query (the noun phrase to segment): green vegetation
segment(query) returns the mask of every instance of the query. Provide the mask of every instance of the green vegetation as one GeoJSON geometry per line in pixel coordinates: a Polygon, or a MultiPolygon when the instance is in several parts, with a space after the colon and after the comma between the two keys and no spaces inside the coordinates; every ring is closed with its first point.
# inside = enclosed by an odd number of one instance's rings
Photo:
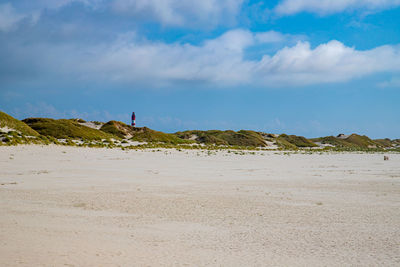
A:
{"type": "Polygon", "coordinates": [[[384,139],[372,140],[368,137],[355,134],[353,134],[344,139],[331,136],[311,139],[311,140],[315,142],[319,142],[323,144],[328,144],[334,147],[330,149],[336,150],[357,151],[381,151],[385,149],[395,150],[400,148],[395,147],[392,145],[396,145],[395,140],[391,141],[390,139],[384,139]]]}
{"type": "Polygon", "coordinates": [[[40,137],[39,133],[32,129],[28,125],[21,121],[20,121],[5,113],[0,111],[0,128],[3,128],[3,130],[0,130],[0,143],[7,145],[31,144],[36,143],[43,143],[43,141],[38,137],[40,137]]]}
{"type": "Polygon", "coordinates": [[[154,143],[146,143],[138,145],[134,145],[123,147],[123,149],[153,149],[158,148],[173,149],[177,149],[178,151],[182,151],[182,149],[187,150],[200,150],[209,151],[207,150],[216,151],[224,151],[228,149],[228,154],[230,150],[235,151],[241,151],[245,150],[252,151],[259,151],[260,149],[261,148],[251,147],[253,146],[248,147],[240,146],[221,146],[210,144],[209,145],[193,143],[185,144],[180,144],[160,143],[156,143],[152,142],[154,143]]]}
{"type": "Polygon", "coordinates": [[[293,146],[297,148],[313,147],[317,147],[319,146],[302,136],[290,135],[282,134],[276,139],[278,139],[277,141],[278,145],[289,148],[293,146]]]}
{"type": "MultiPolygon", "coordinates": [[[[395,151],[400,152],[400,139],[382,139],[372,140],[366,136],[354,134],[349,136],[341,135],[337,137],[331,136],[310,139],[300,136],[282,134],[278,135],[246,130],[236,131],[228,130],[224,131],[218,130],[201,131],[197,130],[178,132],[174,134],[165,133],[144,127],[137,128],[118,121],[110,121],[106,123],[98,122],[91,122],[102,126],[100,130],[81,125],[86,122],[81,119],[66,119],[30,118],[20,121],[0,111],[0,127],[4,129],[0,133],[0,145],[37,144],[52,144],[72,146],[104,147],[111,148],[118,147],[124,149],[141,149],[164,148],[182,150],[196,149],[203,151],[214,151],[230,149],[235,154],[245,150],[260,150],[267,146],[267,142],[271,142],[277,145],[279,150],[294,150],[290,153],[304,152],[308,153],[321,152],[359,151],[370,152],[395,151]],[[138,141],[144,144],[134,145],[129,141],[138,141]],[[315,150],[299,150],[299,148],[318,148],[315,150]],[[326,145],[320,148],[316,143],[326,145]]],[[[210,155],[215,152],[206,153],[210,155]]]]}
{"type": "Polygon", "coordinates": [[[74,121],[80,123],[85,123],[86,121],[82,119],[78,118],[73,118],[69,120],[74,121]]]}
{"type": "Polygon", "coordinates": [[[19,131],[22,135],[31,136],[39,136],[39,133],[34,130],[28,126],[28,125],[21,121],[16,119],[9,115],[5,113],[0,111],[0,127],[7,127],[14,130],[19,131]]]}
{"type": "Polygon", "coordinates": [[[338,148],[346,149],[347,148],[355,148],[359,147],[342,139],[333,136],[329,136],[327,137],[323,137],[311,139],[310,140],[314,142],[319,142],[322,144],[330,145],[335,147],[338,148]]]}
{"type": "Polygon", "coordinates": [[[368,137],[364,135],[365,136],[361,136],[356,134],[351,134],[348,138],[344,139],[345,141],[355,145],[361,148],[377,148],[382,147],[382,145],[376,142],[375,142],[368,137]]]}
{"type": "Polygon", "coordinates": [[[385,139],[380,139],[372,140],[376,143],[377,143],[386,148],[390,148],[394,146],[392,145],[396,144],[391,140],[387,138],[385,139]]]}
{"type": "Polygon", "coordinates": [[[178,132],[174,134],[183,139],[196,141],[200,143],[207,144],[221,145],[230,146],[244,146],[261,147],[265,147],[266,145],[264,138],[260,133],[254,131],[242,130],[237,132],[230,130],[224,131],[216,130],[202,131],[195,130],[191,131],[178,132]]]}
{"type": "Polygon", "coordinates": [[[145,142],[154,143],[179,144],[191,143],[190,141],[181,139],[174,135],[153,130],[146,127],[133,127],[122,122],[116,121],[109,121],[100,128],[100,130],[113,135],[117,136],[121,138],[127,138],[133,141],[145,142]]]}
{"type": "Polygon", "coordinates": [[[173,134],[164,133],[162,132],[153,130],[146,127],[141,127],[143,128],[134,128],[134,132],[133,135],[130,140],[134,141],[159,143],[176,144],[183,144],[194,143],[190,141],[182,139],[178,137],[173,134]]]}
{"type": "Polygon", "coordinates": [[[130,135],[133,131],[133,127],[126,124],[122,122],[116,121],[110,121],[106,123],[99,129],[102,131],[110,134],[115,135],[121,138],[124,138],[130,135]]]}
{"type": "Polygon", "coordinates": [[[275,141],[276,145],[281,149],[286,150],[297,150],[298,148],[297,146],[293,144],[286,140],[287,139],[281,136],[278,136],[275,141]]]}
{"type": "Polygon", "coordinates": [[[22,121],[42,135],[46,136],[50,136],[59,139],[67,139],[74,138],[72,139],[93,140],[100,140],[104,139],[117,138],[117,137],[99,130],[84,126],[73,120],[63,119],[58,120],[46,118],[29,118],[22,121]]]}
{"type": "Polygon", "coordinates": [[[36,137],[23,135],[19,132],[15,131],[10,131],[6,133],[0,133],[0,140],[6,144],[7,145],[14,145],[23,144],[36,143],[36,137]]]}

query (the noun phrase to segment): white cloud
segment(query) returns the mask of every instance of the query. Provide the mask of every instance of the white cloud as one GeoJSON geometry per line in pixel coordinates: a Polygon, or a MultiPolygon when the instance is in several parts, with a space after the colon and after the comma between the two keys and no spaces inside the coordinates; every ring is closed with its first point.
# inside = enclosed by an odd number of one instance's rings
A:
{"type": "Polygon", "coordinates": [[[25,18],[25,15],[21,14],[20,14],[14,9],[10,3],[5,3],[7,4],[0,4],[0,31],[8,32],[9,31],[15,28],[17,23],[21,21],[21,20],[25,18]]]}
{"type": "Polygon", "coordinates": [[[11,3],[0,4],[0,31],[7,32],[11,31],[17,28],[17,24],[22,20],[26,19],[32,24],[36,24],[40,18],[42,12],[46,9],[58,9],[63,7],[74,2],[79,2],[87,6],[94,8],[96,8],[103,4],[105,0],[56,0],[58,1],[50,0],[36,0],[34,1],[31,0],[27,1],[23,1],[11,3]]]}
{"type": "Polygon", "coordinates": [[[189,26],[201,24],[205,24],[209,26],[214,26],[221,23],[228,23],[234,21],[235,17],[239,12],[242,4],[244,0],[160,0],[114,0],[112,7],[115,11],[135,17],[147,20],[153,20],[159,22],[164,25],[171,26],[189,26]]]}
{"type": "Polygon", "coordinates": [[[256,40],[261,43],[277,43],[285,41],[287,38],[288,37],[283,34],[278,32],[272,31],[267,32],[257,33],[255,36],[256,40]]]}
{"type": "Polygon", "coordinates": [[[98,9],[111,10],[117,13],[118,17],[122,14],[137,20],[144,21],[153,21],[161,24],[165,26],[194,27],[211,28],[221,24],[229,25],[235,22],[236,17],[239,13],[244,0],[146,0],[51,0],[23,0],[13,3],[14,7],[9,3],[0,6],[0,26],[7,29],[23,18],[29,16],[35,17],[31,19],[37,21],[44,10],[56,10],[74,3],[79,3],[93,9],[98,9]],[[20,11],[17,14],[16,10],[20,11]]]}
{"type": "Polygon", "coordinates": [[[95,62],[88,61],[89,65],[85,66],[95,73],[99,71],[114,81],[129,82],[139,81],[147,84],[150,80],[154,85],[159,86],[188,82],[195,83],[212,83],[218,85],[234,85],[249,81],[251,72],[254,63],[243,61],[243,55],[244,49],[254,43],[254,36],[250,32],[243,30],[232,30],[215,39],[209,40],[199,46],[176,43],[172,44],[144,42],[136,40],[120,40],[111,47],[105,47],[97,52],[103,56],[95,59],[95,62]]]}
{"type": "MultiPolygon", "coordinates": [[[[260,35],[243,30],[232,30],[215,39],[210,40],[199,46],[194,46],[189,44],[141,43],[134,40],[129,42],[120,41],[110,48],[105,48],[100,52],[102,56],[93,61],[89,60],[90,65],[85,67],[91,68],[90,72],[99,73],[114,81],[133,82],[138,81],[155,84],[156,86],[169,85],[180,82],[205,83],[215,86],[233,86],[246,84],[256,86],[299,86],[312,84],[342,82],[382,72],[400,72],[400,46],[382,46],[371,50],[359,51],[354,48],[348,47],[337,41],[332,41],[312,49],[308,42],[298,42],[295,46],[283,48],[272,56],[264,55],[261,60],[244,60],[244,54],[246,49],[256,44],[260,35]],[[94,70],[91,66],[95,66],[94,70]]],[[[263,33],[263,42],[268,42],[265,36],[271,36],[271,40],[275,40],[275,34],[263,33]]]]}
{"type": "MultiPolygon", "coordinates": [[[[246,30],[238,29],[229,31],[214,39],[208,40],[201,44],[155,42],[140,38],[133,33],[122,36],[111,44],[101,44],[94,46],[59,44],[41,44],[14,48],[18,57],[9,62],[8,70],[15,75],[21,68],[21,73],[30,73],[28,69],[34,70],[33,77],[42,76],[48,79],[55,79],[64,85],[73,81],[79,84],[97,83],[103,85],[128,85],[132,87],[177,87],[192,88],[196,86],[218,88],[239,86],[278,87],[284,86],[293,87],[316,84],[343,82],[380,73],[400,74],[400,46],[382,46],[370,50],[360,51],[336,41],[332,41],[312,48],[308,42],[300,41],[296,45],[284,47],[272,55],[264,55],[253,60],[247,59],[246,51],[263,44],[267,46],[285,36],[276,32],[254,33],[246,30]]],[[[26,80],[26,78],[15,76],[19,80],[26,80]]],[[[10,79],[14,76],[6,76],[10,79]]]]}
{"type": "Polygon", "coordinates": [[[312,50],[308,42],[300,42],[295,46],[291,47],[287,47],[279,51],[273,56],[264,56],[262,60],[257,64],[257,76],[266,83],[279,84],[279,83],[297,85],[302,85],[346,81],[368,75],[377,73],[388,72],[400,72],[400,47],[382,46],[371,50],[361,51],[348,47],[337,41],[332,41],[321,45],[312,50]]]}
{"type": "Polygon", "coordinates": [[[75,2],[78,2],[83,4],[94,8],[98,7],[106,2],[106,0],[55,0],[35,0],[32,4],[32,0],[29,0],[29,6],[33,7],[35,9],[57,9],[75,2]]]}
{"type": "MultiPolygon", "coordinates": [[[[28,8],[17,8],[10,3],[0,4],[0,31],[9,32],[16,29],[18,25],[21,21],[26,20],[33,25],[37,23],[40,18],[43,9],[54,9],[59,8],[74,1],[78,1],[87,4],[94,4],[96,0],[92,0],[93,3],[89,2],[89,0],[61,0],[55,1],[51,0],[38,0],[33,3],[29,3],[28,8]]],[[[24,6],[24,2],[14,3],[24,6]]]]}
{"type": "Polygon", "coordinates": [[[310,12],[319,14],[324,15],[331,14],[348,10],[362,9],[368,11],[373,11],[396,7],[400,5],[400,0],[284,0],[274,9],[278,14],[285,15],[290,15],[295,14],[301,12],[310,12]]]}

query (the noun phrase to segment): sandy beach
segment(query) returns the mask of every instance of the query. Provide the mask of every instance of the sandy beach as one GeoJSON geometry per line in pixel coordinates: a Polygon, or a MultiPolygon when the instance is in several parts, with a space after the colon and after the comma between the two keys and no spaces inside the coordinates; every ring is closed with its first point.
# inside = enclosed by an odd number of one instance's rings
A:
{"type": "Polygon", "coordinates": [[[0,147],[0,266],[400,266],[400,154],[389,154],[390,161],[383,161],[383,154],[343,153],[321,154],[286,154],[282,152],[270,151],[241,155],[224,151],[210,153],[197,150],[183,151],[170,150],[148,151],[50,146],[20,146],[16,147],[0,147]]]}

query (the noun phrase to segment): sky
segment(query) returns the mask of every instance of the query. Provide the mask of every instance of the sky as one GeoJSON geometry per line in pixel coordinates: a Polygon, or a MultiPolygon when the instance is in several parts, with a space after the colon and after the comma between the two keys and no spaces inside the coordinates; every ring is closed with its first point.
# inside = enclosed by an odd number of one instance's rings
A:
{"type": "Polygon", "coordinates": [[[312,137],[356,133],[376,138],[400,138],[400,0],[201,0],[0,0],[0,110],[20,119],[31,117],[72,118],[101,121],[118,120],[129,124],[131,112],[135,110],[138,126],[146,126],[160,131],[173,132],[194,129],[231,129],[236,130],[247,129],[272,133],[285,133],[312,137]]]}

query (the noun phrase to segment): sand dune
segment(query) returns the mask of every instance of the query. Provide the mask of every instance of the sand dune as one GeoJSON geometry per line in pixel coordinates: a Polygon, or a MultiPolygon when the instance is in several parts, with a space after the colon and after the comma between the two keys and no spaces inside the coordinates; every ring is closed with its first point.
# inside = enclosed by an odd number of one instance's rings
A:
{"type": "Polygon", "coordinates": [[[20,146],[16,147],[0,147],[0,266],[344,266],[400,266],[400,154],[390,154],[390,161],[383,161],[383,154],[285,154],[273,151],[243,155],[219,151],[214,155],[199,151],[130,151],[52,146],[20,146]]]}

